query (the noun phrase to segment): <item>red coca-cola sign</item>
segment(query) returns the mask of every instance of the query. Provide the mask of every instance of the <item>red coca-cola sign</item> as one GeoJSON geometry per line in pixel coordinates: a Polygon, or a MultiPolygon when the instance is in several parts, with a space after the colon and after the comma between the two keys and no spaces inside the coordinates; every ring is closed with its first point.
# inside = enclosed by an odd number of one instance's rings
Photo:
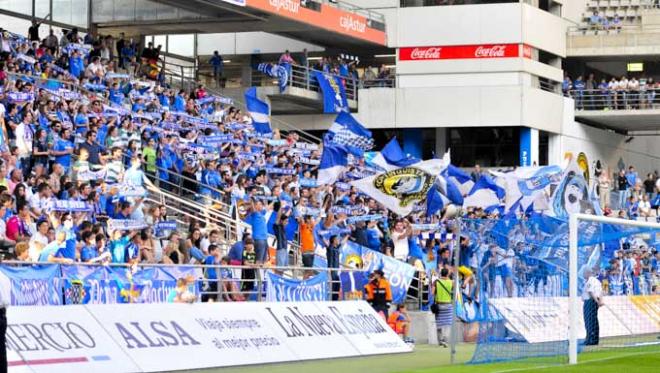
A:
{"type": "Polygon", "coordinates": [[[447,46],[411,47],[404,47],[399,49],[399,61],[445,60],[454,59],[476,59],[505,58],[520,57],[520,44],[489,44],[487,45],[447,46]]]}

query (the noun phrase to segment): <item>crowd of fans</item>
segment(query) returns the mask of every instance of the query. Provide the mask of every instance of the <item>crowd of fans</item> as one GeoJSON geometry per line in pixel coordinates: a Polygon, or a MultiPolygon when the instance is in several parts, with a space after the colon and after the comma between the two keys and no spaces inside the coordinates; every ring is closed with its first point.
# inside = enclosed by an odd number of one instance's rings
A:
{"type": "MultiPolygon", "coordinates": [[[[313,267],[317,245],[325,249],[328,267],[339,268],[339,252],[342,241],[348,240],[403,261],[409,261],[428,273],[430,281],[459,271],[452,261],[449,243],[442,229],[429,232],[417,224],[438,224],[444,221],[441,216],[428,216],[421,210],[404,219],[396,218],[374,200],[343,183],[317,187],[314,182],[321,153],[319,146],[301,141],[297,133],[281,133],[275,128],[271,137],[253,131],[250,118],[226,100],[209,94],[202,85],[191,91],[173,90],[153,69],[161,50],[150,45],[139,53],[134,41],[89,35],[81,39],[73,29],[62,41],[50,34],[41,40],[35,23],[28,39],[5,32],[1,35],[0,74],[0,156],[0,245],[23,260],[69,263],[77,261],[103,263],[185,263],[265,265],[271,261],[268,246],[275,247],[273,265],[288,266],[290,243],[299,243],[303,266],[313,267]],[[240,216],[252,229],[237,242],[226,252],[221,251],[221,232],[195,220],[184,230],[169,223],[167,207],[145,202],[146,188],[160,188],[193,199],[215,209],[229,206],[226,212],[240,216]],[[365,221],[355,217],[378,214],[381,218],[365,221]]],[[[626,185],[606,180],[607,171],[597,175],[599,189],[623,188],[621,211],[631,217],[650,216],[648,203],[656,185],[641,181],[631,168],[623,174],[626,185]]],[[[619,101],[632,106],[655,101],[639,98],[644,91],[647,98],[655,84],[649,78],[642,89],[613,90],[613,105],[619,101]]],[[[355,63],[344,59],[323,59],[314,67],[344,76],[356,75],[355,63]]],[[[495,218],[497,213],[469,208],[468,219],[495,218]]],[[[580,79],[566,83],[565,92],[587,90],[588,84],[580,79]]],[[[346,172],[360,178],[366,168],[361,159],[346,172]]],[[[231,271],[208,271],[209,278],[232,277],[231,271]]],[[[279,62],[308,64],[308,60],[296,61],[287,51],[279,62]]],[[[509,291],[506,274],[516,273],[516,266],[499,272],[509,291]]],[[[508,250],[498,257],[504,263],[515,263],[508,250]]],[[[254,271],[246,270],[240,275],[249,281],[254,271]]],[[[374,71],[369,68],[363,78],[369,80],[374,71]]],[[[601,204],[609,215],[606,200],[601,204]]],[[[655,182],[657,175],[647,176],[655,182]]]]}
{"type": "Polygon", "coordinates": [[[562,91],[564,96],[574,98],[576,102],[576,107],[581,110],[619,110],[642,109],[652,109],[657,107],[660,97],[656,97],[660,89],[660,83],[656,82],[653,77],[642,76],[638,78],[634,76],[629,78],[624,75],[619,80],[615,77],[598,79],[590,73],[586,80],[581,75],[574,80],[566,76],[562,83],[562,91]]]}

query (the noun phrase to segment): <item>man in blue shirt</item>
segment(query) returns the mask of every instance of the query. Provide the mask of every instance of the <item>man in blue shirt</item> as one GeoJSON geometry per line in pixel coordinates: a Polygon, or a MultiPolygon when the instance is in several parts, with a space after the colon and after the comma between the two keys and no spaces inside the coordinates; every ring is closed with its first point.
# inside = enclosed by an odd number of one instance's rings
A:
{"type": "Polygon", "coordinates": [[[213,67],[213,73],[214,79],[217,83],[221,85],[221,80],[222,78],[224,65],[222,57],[220,56],[218,51],[216,50],[213,54],[212,58],[208,61],[213,67]]]}
{"type": "Polygon", "coordinates": [[[61,250],[66,247],[66,233],[63,231],[61,231],[56,233],[56,239],[44,247],[39,256],[39,262],[44,262],[59,263],[66,264],[71,263],[75,260],[66,257],[62,255],[61,250]]]}
{"type": "Polygon", "coordinates": [[[60,135],[53,144],[52,153],[55,157],[55,162],[63,166],[66,173],[71,168],[71,162],[74,145],[70,140],[71,133],[69,129],[65,128],[61,130],[60,135]]]}
{"type": "Polygon", "coordinates": [[[245,221],[252,226],[252,235],[255,245],[256,260],[257,264],[263,264],[268,258],[268,249],[267,240],[268,234],[267,230],[266,209],[261,201],[252,199],[250,212],[245,221]]]}
{"type": "Polygon", "coordinates": [[[248,239],[252,237],[248,231],[243,234],[242,240],[237,242],[232,245],[229,251],[228,255],[231,265],[241,265],[242,261],[244,246],[244,242],[248,239]]]}
{"type": "Polygon", "coordinates": [[[579,109],[583,109],[583,100],[584,92],[586,87],[586,83],[584,81],[582,76],[579,76],[574,83],[574,87],[576,92],[575,96],[576,102],[576,107],[579,109]]]}
{"type": "Polygon", "coordinates": [[[220,251],[216,245],[212,244],[208,248],[209,255],[204,259],[204,264],[210,267],[205,267],[206,275],[208,282],[208,288],[202,296],[202,301],[207,302],[211,300],[216,302],[218,299],[218,275],[216,266],[219,264],[220,258],[220,251]]]}

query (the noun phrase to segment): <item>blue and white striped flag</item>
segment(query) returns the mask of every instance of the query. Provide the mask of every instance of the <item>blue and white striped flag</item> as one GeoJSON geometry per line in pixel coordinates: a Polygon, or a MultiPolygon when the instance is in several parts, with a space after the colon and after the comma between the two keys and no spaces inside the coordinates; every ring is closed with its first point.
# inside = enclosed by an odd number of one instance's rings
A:
{"type": "Polygon", "coordinates": [[[345,170],[348,164],[348,154],[344,147],[328,144],[324,146],[317,178],[318,185],[333,184],[345,170]]]}
{"type": "Polygon", "coordinates": [[[251,87],[245,92],[246,106],[249,113],[252,119],[252,124],[255,130],[260,133],[268,133],[272,132],[270,125],[269,108],[268,104],[260,100],[257,96],[256,89],[255,87],[251,87]]]}
{"type": "Polygon", "coordinates": [[[502,187],[498,186],[490,176],[484,175],[476,182],[468,195],[464,200],[463,207],[480,207],[486,209],[500,206],[500,200],[505,197],[505,191],[502,187]]]}
{"type": "Polygon", "coordinates": [[[351,153],[359,157],[363,157],[363,152],[369,150],[374,147],[374,142],[371,131],[368,130],[364,127],[350,114],[342,111],[336,118],[335,121],[328,131],[326,135],[327,140],[332,143],[346,146],[351,153]]]}
{"type": "Polygon", "coordinates": [[[372,164],[385,170],[388,171],[401,167],[409,166],[419,162],[421,162],[421,160],[405,154],[401,148],[395,136],[388,143],[380,152],[375,153],[374,157],[366,162],[372,164]]]}

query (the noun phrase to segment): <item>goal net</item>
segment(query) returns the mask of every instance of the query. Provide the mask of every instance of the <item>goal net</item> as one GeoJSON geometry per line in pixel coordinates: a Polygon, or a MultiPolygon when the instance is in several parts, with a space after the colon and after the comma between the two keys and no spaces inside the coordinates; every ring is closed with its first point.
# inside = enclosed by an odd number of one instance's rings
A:
{"type": "Polygon", "coordinates": [[[660,224],[577,215],[572,222],[539,215],[526,219],[472,220],[463,222],[462,233],[467,239],[461,247],[460,262],[474,273],[473,279],[463,279],[462,295],[457,308],[459,318],[469,325],[478,325],[477,344],[471,363],[520,360],[535,361],[544,364],[562,364],[577,361],[577,353],[626,348],[660,351],[660,279],[658,274],[660,262],[660,224]]]}

